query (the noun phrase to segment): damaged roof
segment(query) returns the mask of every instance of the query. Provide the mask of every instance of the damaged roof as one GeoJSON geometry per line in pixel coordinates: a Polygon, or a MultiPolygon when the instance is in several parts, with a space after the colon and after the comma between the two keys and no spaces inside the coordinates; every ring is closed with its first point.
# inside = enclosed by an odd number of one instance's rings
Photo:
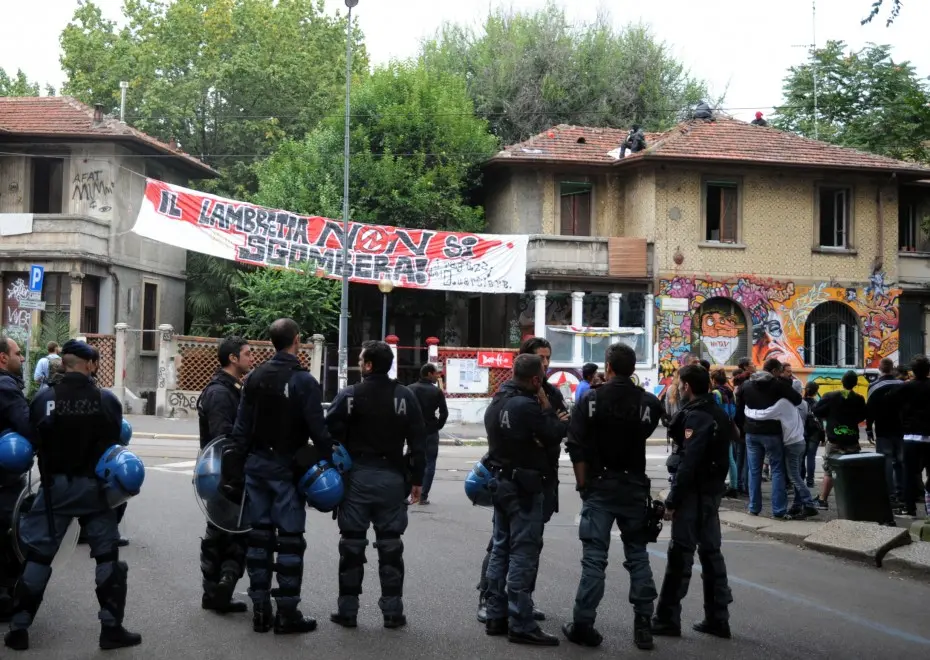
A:
{"type": "Polygon", "coordinates": [[[736,119],[719,117],[714,120],[691,120],[682,123],[665,133],[646,133],[647,149],[619,160],[612,154],[626,138],[629,130],[558,125],[523,142],[506,147],[489,160],[488,164],[527,162],[543,162],[605,166],[621,166],[648,160],[663,160],[770,165],[910,173],[926,177],[930,172],[930,167],[817,141],[773,128],[756,126],[736,119]]]}
{"type": "Polygon", "coordinates": [[[72,139],[129,142],[148,151],[174,157],[187,169],[192,170],[201,178],[220,176],[218,172],[208,165],[173,146],[164,143],[108,115],[104,115],[102,121],[94,122],[94,109],[71,97],[0,97],[0,137],[9,136],[50,139],[72,139]]]}

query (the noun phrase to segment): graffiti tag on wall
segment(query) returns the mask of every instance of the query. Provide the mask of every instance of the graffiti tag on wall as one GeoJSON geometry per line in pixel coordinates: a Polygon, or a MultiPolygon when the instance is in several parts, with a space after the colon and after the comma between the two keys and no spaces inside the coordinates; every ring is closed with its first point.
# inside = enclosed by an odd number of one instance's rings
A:
{"type": "Polygon", "coordinates": [[[71,200],[73,204],[79,204],[84,206],[88,212],[94,215],[109,215],[114,208],[114,191],[115,187],[109,163],[102,161],[84,161],[78,163],[71,185],[71,200]]]}
{"type": "Polygon", "coordinates": [[[20,302],[27,299],[30,295],[25,277],[18,277],[7,281],[4,293],[3,316],[3,327],[7,334],[20,344],[24,344],[31,331],[32,315],[32,310],[20,308],[20,302]]]}

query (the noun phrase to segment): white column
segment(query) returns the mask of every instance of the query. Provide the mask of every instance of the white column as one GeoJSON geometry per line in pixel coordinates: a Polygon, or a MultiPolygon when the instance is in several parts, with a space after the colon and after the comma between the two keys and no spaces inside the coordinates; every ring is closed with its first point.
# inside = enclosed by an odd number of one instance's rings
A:
{"type": "Polygon", "coordinates": [[[608,294],[609,301],[608,320],[608,327],[612,330],[617,330],[620,326],[622,293],[612,292],[608,294]]]}
{"type": "Polygon", "coordinates": [[[398,348],[399,338],[395,335],[391,334],[386,337],[386,341],[391,349],[394,357],[391,368],[388,374],[390,378],[395,379],[397,378],[398,366],[398,348]]]}
{"type": "Polygon", "coordinates": [[[439,355],[438,352],[439,339],[435,337],[429,337],[425,340],[428,347],[428,361],[434,364],[438,364],[439,355]]]}
{"type": "Polygon", "coordinates": [[[173,327],[169,324],[162,324],[157,327],[159,339],[158,362],[155,415],[158,416],[165,416],[167,409],[168,372],[169,368],[170,350],[173,327]]]}
{"type": "Polygon", "coordinates": [[[129,327],[127,323],[118,323],[114,325],[115,337],[114,376],[114,386],[112,390],[114,394],[125,408],[125,379],[126,357],[126,332],[129,327]]]}
{"type": "Polygon", "coordinates": [[[325,337],[320,334],[314,334],[311,338],[312,342],[311,373],[318,382],[322,382],[321,377],[322,371],[323,345],[325,337]]]}
{"type": "Polygon", "coordinates": [[[655,321],[655,295],[650,293],[645,296],[645,315],[644,319],[645,327],[645,346],[647,354],[646,362],[650,367],[654,364],[655,346],[655,336],[656,332],[655,321]]]}
{"type": "Polygon", "coordinates": [[[83,308],[82,291],[83,275],[72,273],[70,280],[70,300],[69,323],[70,329],[72,333],[80,333],[83,308]]]}
{"type": "Polygon", "coordinates": [[[534,335],[540,337],[546,338],[546,299],[548,291],[544,290],[537,290],[533,292],[535,297],[534,310],[534,335]]]}
{"type": "MultiPolygon", "coordinates": [[[[572,325],[576,327],[582,327],[585,325],[583,317],[583,301],[585,296],[584,292],[572,292],[572,325]]],[[[580,365],[584,362],[583,351],[583,345],[584,337],[576,334],[573,338],[573,350],[572,363],[580,365]]]]}

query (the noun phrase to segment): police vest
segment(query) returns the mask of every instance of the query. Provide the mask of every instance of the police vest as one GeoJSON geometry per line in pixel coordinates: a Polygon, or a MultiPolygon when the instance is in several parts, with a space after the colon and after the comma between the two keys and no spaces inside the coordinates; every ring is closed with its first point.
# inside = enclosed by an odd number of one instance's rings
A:
{"type": "Polygon", "coordinates": [[[307,370],[300,366],[288,363],[269,361],[258,367],[247,380],[241,394],[245,403],[253,409],[253,427],[249,431],[252,450],[266,450],[285,455],[293,453],[306,444],[310,432],[303,419],[300,402],[294,399],[290,389],[290,381],[295,373],[307,370]]]}
{"type": "MultiPolygon", "coordinates": [[[[589,406],[593,404],[594,410],[591,418],[593,438],[592,446],[595,450],[594,470],[630,471],[637,474],[646,473],[646,438],[642,431],[644,423],[643,415],[652,413],[644,408],[645,391],[641,388],[613,383],[607,383],[596,390],[587,398],[589,406]]],[[[590,410],[579,410],[576,414],[592,414],[590,410]]]]}
{"type": "Polygon", "coordinates": [[[43,472],[50,474],[64,474],[74,476],[93,476],[99,458],[111,443],[101,435],[101,429],[112,423],[103,412],[101,391],[88,381],[66,378],[53,386],[54,397],[46,403],[47,420],[40,426],[42,445],[40,456],[43,472]]]}
{"type": "Polygon", "coordinates": [[[415,402],[397,395],[399,383],[395,380],[384,377],[373,376],[365,379],[359,384],[353,386],[353,391],[347,402],[349,409],[345,445],[352,457],[375,456],[383,456],[396,465],[403,467],[403,453],[407,430],[409,426],[408,416],[408,407],[415,402]]]}
{"type": "Polygon", "coordinates": [[[519,412],[514,410],[512,405],[522,393],[512,390],[496,392],[485,413],[485,425],[488,436],[489,453],[491,463],[501,468],[525,468],[546,472],[551,465],[545,449],[538,444],[529,427],[520,417],[519,412]]]}
{"type": "Polygon", "coordinates": [[[240,395],[237,387],[219,374],[217,374],[210,381],[201,393],[196,402],[196,407],[198,414],[198,420],[201,449],[215,439],[211,435],[209,425],[209,414],[203,407],[202,401],[207,392],[213,387],[226,387],[235,394],[237,399],[240,395]]]}

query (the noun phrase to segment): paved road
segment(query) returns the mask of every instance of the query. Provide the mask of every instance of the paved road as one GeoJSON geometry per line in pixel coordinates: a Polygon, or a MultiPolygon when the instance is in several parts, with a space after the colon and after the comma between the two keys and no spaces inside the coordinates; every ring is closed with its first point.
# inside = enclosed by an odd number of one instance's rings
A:
{"type": "MultiPolygon", "coordinates": [[[[130,565],[130,596],[125,624],[145,635],[142,647],[117,652],[119,658],[291,658],[322,657],[382,660],[386,657],[427,660],[487,658],[504,652],[511,658],[605,658],[637,652],[629,640],[633,614],[626,600],[627,581],[618,544],[612,546],[607,588],[598,625],[607,638],[601,650],[591,651],[565,643],[558,649],[530,649],[485,636],[474,618],[476,573],[490,530],[490,512],[467,504],[460,482],[481,448],[443,447],[431,506],[412,508],[406,541],[406,599],[410,625],[399,631],[383,631],[376,603],[378,593],[376,556],[370,547],[359,630],[338,629],[327,620],[336,598],[337,532],[330,515],[309,513],[303,609],[320,620],[319,631],[296,639],[253,634],[247,614],[221,617],[199,610],[198,546],[204,523],[193,499],[190,481],[194,442],[137,440],[132,445],[149,466],[144,492],[131,503],[122,529],[134,542],[120,554],[130,565]]],[[[681,640],[659,640],[651,657],[677,659],[719,657],[747,659],[925,657],[930,650],[930,634],[926,626],[926,604],[930,598],[930,585],[727,529],[725,533],[725,551],[736,601],[733,610],[733,641],[706,639],[689,632],[681,640]]],[[[106,657],[97,650],[96,602],[92,590],[93,564],[79,547],[79,553],[54,574],[32,634],[32,656],[47,660],[106,657]]],[[[567,485],[562,491],[562,510],[547,528],[537,595],[538,604],[551,615],[544,628],[554,632],[569,618],[580,571],[576,521],[580,503],[567,485]]],[[[685,604],[685,622],[701,618],[700,583],[696,581],[685,604]]],[[[655,574],[664,571],[666,540],[650,547],[655,574]]],[[[664,450],[654,449],[650,463],[655,469],[664,459],[664,450]]]]}

